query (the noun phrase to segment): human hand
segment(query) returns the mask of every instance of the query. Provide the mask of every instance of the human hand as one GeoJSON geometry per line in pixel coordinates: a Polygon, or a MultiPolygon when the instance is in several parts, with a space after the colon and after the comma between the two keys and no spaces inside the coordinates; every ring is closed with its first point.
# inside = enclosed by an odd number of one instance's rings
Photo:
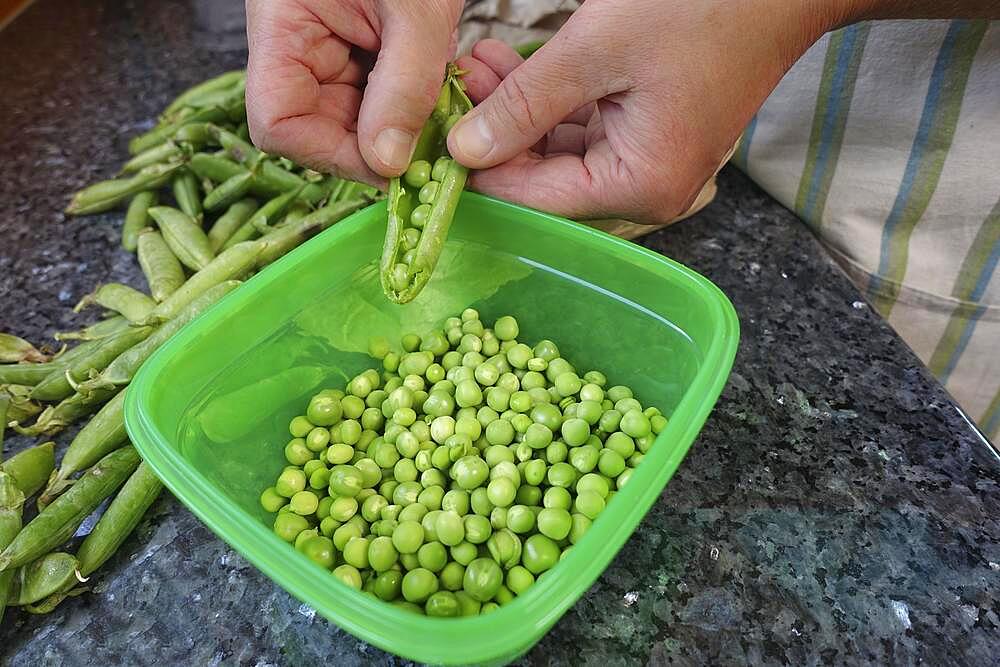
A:
{"type": "Polygon", "coordinates": [[[407,167],[415,142],[438,97],[446,65],[455,53],[455,31],[462,6],[461,0],[246,0],[249,52],[246,99],[250,132],[255,145],[267,152],[281,155],[318,170],[385,187],[385,178],[401,174],[407,167]]]}
{"type": "Polygon", "coordinates": [[[472,169],[471,188],[537,208],[579,219],[622,217],[642,223],[666,223],[687,210],[706,182],[713,176],[750,118],[793,62],[839,18],[833,11],[815,5],[764,0],[736,4],[723,0],[689,3],[678,0],[635,0],[625,4],[611,0],[588,0],[549,42],[525,62],[508,46],[493,39],[477,43],[470,56],[459,60],[472,100],[480,104],[451,131],[448,149],[457,160],[472,169]]]}

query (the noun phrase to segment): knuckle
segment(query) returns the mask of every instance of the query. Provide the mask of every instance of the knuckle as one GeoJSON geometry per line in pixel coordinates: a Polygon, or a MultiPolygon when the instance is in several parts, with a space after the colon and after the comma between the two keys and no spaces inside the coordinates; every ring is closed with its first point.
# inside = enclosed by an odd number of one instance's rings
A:
{"type": "Polygon", "coordinates": [[[512,125],[514,130],[523,136],[532,136],[544,134],[545,128],[540,128],[533,109],[533,104],[520,77],[514,74],[504,81],[500,88],[501,94],[497,96],[497,102],[499,109],[499,113],[506,121],[512,125]]]}

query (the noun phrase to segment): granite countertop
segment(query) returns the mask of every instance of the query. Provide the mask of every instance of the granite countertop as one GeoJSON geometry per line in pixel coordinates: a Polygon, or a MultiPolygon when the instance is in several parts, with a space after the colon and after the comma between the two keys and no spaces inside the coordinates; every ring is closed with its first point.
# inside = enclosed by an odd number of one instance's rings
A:
{"type": "MultiPolygon", "coordinates": [[[[725,170],[716,202],[691,220],[648,236],[643,243],[700,271],[727,292],[742,319],[742,341],[730,381],[707,424],[672,482],[604,575],[522,661],[526,664],[746,663],[763,664],[868,663],[988,664],[996,661],[1000,637],[1000,459],[916,358],[869,306],[795,217],[731,168],[725,170]]],[[[118,247],[121,213],[66,220],[61,212],[71,191],[115,172],[122,160],[126,136],[146,128],[174,94],[195,82],[245,62],[241,4],[205,0],[150,2],[101,0],[67,3],[42,0],[3,31],[0,47],[0,328],[40,341],[83,321],[69,310],[78,298],[105,280],[143,285],[135,259],[118,247]]],[[[402,661],[356,641],[275,586],[165,494],[111,562],[93,578],[94,592],[67,601],[48,617],[9,610],[0,629],[0,663],[21,666],[76,664],[397,664],[402,661]]],[[[31,444],[25,438],[9,438],[8,453],[31,444]]]]}

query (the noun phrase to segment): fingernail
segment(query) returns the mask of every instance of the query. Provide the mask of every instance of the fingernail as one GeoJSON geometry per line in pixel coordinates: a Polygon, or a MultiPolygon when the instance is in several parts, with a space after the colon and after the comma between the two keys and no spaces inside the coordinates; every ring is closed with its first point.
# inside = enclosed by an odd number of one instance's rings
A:
{"type": "Polygon", "coordinates": [[[405,169],[408,165],[415,141],[412,133],[396,128],[386,128],[379,132],[374,143],[374,151],[379,160],[389,168],[396,170],[405,169]]]}
{"type": "Polygon", "coordinates": [[[453,131],[455,135],[455,141],[459,150],[474,159],[481,159],[486,157],[492,149],[494,144],[492,135],[482,115],[478,115],[463,122],[453,131]]]}

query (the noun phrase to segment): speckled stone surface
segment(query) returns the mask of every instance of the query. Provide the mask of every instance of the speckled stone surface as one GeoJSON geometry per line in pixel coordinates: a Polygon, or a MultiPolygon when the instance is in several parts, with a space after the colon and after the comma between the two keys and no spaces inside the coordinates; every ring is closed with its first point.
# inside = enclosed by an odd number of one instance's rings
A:
{"type": "MultiPolygon", "coordinates": [[[[741,316],[743,339],[729,386],[673,481],[606,573],[523,660],[524,664],[860,664],[992,664],[1000,649],[1000,461],[902,342],[879,319],[796,219],[732,169],[723,172],[718,201],[693,219],[648,237],[643,243],[705,273],[729,295],[741,316]]],[[[124,155],[124,137],[146,127],[174,93],[210,75],[240,65],[246,55],[239,2],[44,2],[34,5],[0,35],[0,326],[36,340],[85,321],[69,312],[73,302],[101,281],[142,282],[135,260],[117,246],[121,213],[67,221],[60,212],[72,190],[114,172],[124,155]]],[[[219,540],[172,498],[164,497],[94,582],[94,592],[71,600],[44,618],[9,609],[0,632],[0,663],[18,666],[137,664],[219,665],[398,664],[400,660],[365,645],[323,620],[278,588],[219,540]]],[[[10,438],[9,452],[29,445],[25,438],[10,438]]]]}

